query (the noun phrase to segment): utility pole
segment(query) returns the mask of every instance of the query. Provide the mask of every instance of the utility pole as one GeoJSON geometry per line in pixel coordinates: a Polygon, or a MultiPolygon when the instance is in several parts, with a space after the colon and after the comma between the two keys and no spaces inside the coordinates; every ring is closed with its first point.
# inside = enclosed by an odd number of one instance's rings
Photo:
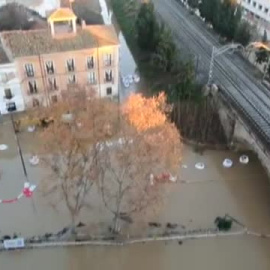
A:
{"type": "Polygon", "coordinates": [[[209,69],[208,80],[207,85],[210,86],[212,79],[213,74],[213,70],[215,58],[215,49],[216,49],[213,45],[211,56],[209,69]]]}
{"type": "Polygon", "coordinates": [[[10,115],[13,128],[14,132],[15,140],[16,140],[17,148],[21,161],[23,169],[24,175],[27,181],[28,182],[29,182],[28,180],[28,176],[24,160],[22,153],[22,152],[19,140],[17,134],[15,127],[14,118],[13,119],[13,114],[11,111],[10,115]]]}
{"type": "Polygon", "coordinates": [[[208,80],[207,84],[208,86],[211,84],[213,75],[213,71],[215,59],[215,57],[219,56],[219,55],[223,54],[228,51],[233,51],[239,49],[246,49],[240,44],[236,43],[233,43],[217,48],[214,46],[212,47],[212,51],[211,56],[209,70],[208,76],[208,80]]]}

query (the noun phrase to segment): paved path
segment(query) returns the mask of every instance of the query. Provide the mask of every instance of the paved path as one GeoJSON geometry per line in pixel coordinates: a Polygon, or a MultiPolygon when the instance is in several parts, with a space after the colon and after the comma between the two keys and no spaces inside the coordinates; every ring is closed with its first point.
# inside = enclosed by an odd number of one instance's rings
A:
{"type": "MultiPolygon", "coordinates": [[[[216,58],[214,69],[214,82],[221,86],[223,95],[235,106],[245,122],[255,131],[258,137],[264,144],[268,148],[270,148],[270,91],[265,88],[254,76],[250,74],[250,67],[235,54],[231,55],[226,54],[216,58]]],[[[201,20],[194,15],[191,15],[189,11],[175,0],[155,0],[154,3],[157,12],[171,29],[180,48],[187,50],[199,57],[199,71],[203,71],[206,80],[209,67],[210,59],[213,46],[220,47],[217,37],[212,34],[201,20]]]]}

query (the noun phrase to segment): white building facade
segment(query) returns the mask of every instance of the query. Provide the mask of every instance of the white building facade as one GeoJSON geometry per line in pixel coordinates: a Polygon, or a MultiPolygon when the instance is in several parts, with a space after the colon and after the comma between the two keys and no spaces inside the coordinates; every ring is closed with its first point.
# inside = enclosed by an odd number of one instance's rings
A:
{"type": "Polygon", "coordinates": [[[24,111],[25,107],[19,79],[17,75],[15,63],[6,63],[4,64],[0,64],[0,113],[2,114],[6,114],[10,112],[23,111],[24,111]]]}
{"type": "Polygon", "coordinates": [[[266,31],[268,35],[268,39],[270,36],[270,1],[268,0],[241,0],[239,2],[243,8],[244,18],[248,21],[253,25],[257,26],[257,30],[260,35],[263,35],[264,31],[266,31]]]}

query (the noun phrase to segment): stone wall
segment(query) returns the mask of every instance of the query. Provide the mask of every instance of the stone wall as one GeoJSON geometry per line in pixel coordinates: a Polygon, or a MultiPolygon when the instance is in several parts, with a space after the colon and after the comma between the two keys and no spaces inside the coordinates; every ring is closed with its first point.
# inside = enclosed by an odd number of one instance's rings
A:
{"type": "Polygon", "coordinates": [[[256,135],[247,125],[240,117],[236,111],[228,103],[218,95],[217,99],[219,111],[220,120],[224,128],[227,137],[230,144],[234,149],[239,150],[251,150],[256,153],[259,159],[266,170],[268,175],[270,176],[270,153],[259,140],[256,135]]]}

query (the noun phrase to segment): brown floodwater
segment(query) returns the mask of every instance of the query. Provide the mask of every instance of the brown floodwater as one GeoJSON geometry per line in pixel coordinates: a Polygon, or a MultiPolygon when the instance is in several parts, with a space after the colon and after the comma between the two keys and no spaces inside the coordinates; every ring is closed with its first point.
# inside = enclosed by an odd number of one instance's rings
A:
{"type": "MultiPolygon", "coordinates": [[[[138,269],[160,270],[167,269],[186,269],[221,270],[225,269],[270,270],[270,240],[248,236],[232,236],[234,237],[214,238],[184,241],[180,246],[177,241],[167,243],[159,242],[121,247],[84,247],[54,248],[7,252],[0,253],[0,270],[36,270],[64,270],[97,269],[101,270],[138,269]]],[[[163,224],[168,222],[181,224],[188,229],[213,227],[213,222],[216,217],[229,214],[245,224],[248,228],[259,232],[270,233],[270,203],[269,180],[255,155],[250,154],[250,164],[242,165],[238,162],[239,154],[227,151],[205,151],[202,155],[195,152],[191,147],[185,146],[183,150],[183,159],[184,169],[179,163],[179,170],[180,178],[192,183],[185,184],[178,182],[172,185],[166,196],[166,200],[155,216],[145,216],[143,222],[157,221],[163,224]],[[227,157],[231,158],[234,162],[234,166],[229,169],[222,168],[222,160],[227,157]],[[207,167],[201,171],[194,168],[195,162],[204,162],[207,167]]],[[[18,202],[13,204],[0,204],[0,235],[19,233],[24,236],[56,232],[69,224],[70,218],[63,205],[57,209],[52,208],[48,200],[42,196],[38,186],[32,199],[22,199],[18,202]]],[[[0,144],[6,144],[10,147],[5,151],[0,151],[0,168],[2,175],[0,182],[0,199],[8,199],[18,195],[25,180],[20,160],[18,154],[10,122],[6,119],[5,123],[0,125],[0,144]]],[[[95,233],[102,232],[108,225],[112,218],[102,205],[97,194],[93,192],[91,199],[92,210],[83,212],[80,218],[82,222],[93,224],[88,228],[95,233]]],[[[30,167],[28,160],[31,154],[39,143],[33,134],[25,132],[19,135],[26,163],[29,180],[39,186],[40,181],[46,177],[46,170],[40,166],[30,167]]],[[[120,56],[121,60],[120,73],[125,76],[135,72],[136,66],[121,32],[117,28],[121,45],[120,56]]],[[[143,90],[142,83],[125,89],[121,83],[120,90],[121,100],[126,98],[130,92],[143,90]]],[[[134,231],[139,235],[147,231],[140,221],[134,231]]]]}
{"type": "MultiPolygon", "coordinates": [[[[193,151],[191,147],[185,146],[183,152],[183,158],[182,162],[186,168],[179,167],[180,178],[191,182],[187,184],[181,183],[172,184],[164,203],[154,217],[144,218],[144,222],[153,221],[179,223],[188,229],[213,227],[213,222],[216,216],[221,216],[227,213],[241,221],[250,229],[270,234],[270,195],[268,178],[255,155],[249,154],[251,162],[247,165],[242,165],[238,162],[239,154],[227,151],[205,151],[202,155],[193,151]],[[229,169],[222,168],[222,160],[227,157],[231,158],[234,162],[234,166],[229,169]],[[204,162],[206,166],[204,170],[200,171],[194,168],[195,162],[204,162]]],[[[178,242],[141,244],[123,247],[91,247],[57,248],[9,252],[0,253],[0,269],[9,270],[19,269],[23,270],[36,269],[42,270],[86,269],[145,269],[203,269],[207,270],[226,269],[270,269],[270,240],[246,236],[235,236],[223,238],[214,238],[184,241],[180,246],[178,242]]],[[[56,211],[41,194],[38,187],[32,199],[23,198],[19,202],[12,204],[0,204],[0,235],[18,233],[25,236],[50,232],[56,232],[68,224],[70,220],[67,212],[63,206],[56,211]]],[[[6,121],[0,128],[0,144],[4,143],[9,146],[8,150],[0,152],[0,167],[2,174],[0,182],[0,199],[14,197],[19,193],[25,180],[22,169],[10,123],[6,121]]],[[[92,224],[91,229],[96,232],[108,225],[111,219],[110,215],[104,208],[98,198],[97,194],[92,194],[92,209],[81,214],[81,218],[83,222],[92,224]]],[[[46,174],[46,170],[40,166],[34,167],[29,166],[28,159],[37,143],[34,134],[25,132],[20,134],[20,138],[30,181],[38,185],[46,174]]],[[[137,226],[136,234],[142,233],[137,226]]]]}

